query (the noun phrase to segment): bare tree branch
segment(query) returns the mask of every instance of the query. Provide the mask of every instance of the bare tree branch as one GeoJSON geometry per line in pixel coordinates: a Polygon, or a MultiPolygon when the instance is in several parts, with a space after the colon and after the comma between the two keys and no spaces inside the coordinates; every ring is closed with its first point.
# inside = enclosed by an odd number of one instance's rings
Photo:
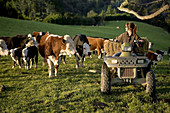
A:
{"type": "Polygon", "coordinates": [[[125,8],[123,7],[129,4],[128,0],[125,0],[121,5],[120,7],[116,7],[121,11],[126,12],[134,15],[138,18],[142,20],[150,19],[156,17],[157,16],[164,11],[169,9],[170,7],[168,4],[162,7],[157,11],[152,14],[146,16],[142,16],[140,15],[136,12],[132,10],[127,9],[129,8],[125,8]]]}
{"type": "Polygon", "coordinates": [[[129,2],[129,4],[130,4],[143,5],[148,5],[157,3],[165,1],[166,0],[156,0],[158,1],[154,1],[147,3],[141,4],[134,2],[129,2]]]}

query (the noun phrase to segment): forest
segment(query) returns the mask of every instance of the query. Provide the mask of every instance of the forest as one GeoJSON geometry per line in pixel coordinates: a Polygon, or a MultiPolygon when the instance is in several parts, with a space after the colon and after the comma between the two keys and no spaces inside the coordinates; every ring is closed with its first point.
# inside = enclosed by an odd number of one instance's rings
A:
{"type": "MultiPolygon", "coordinates": [[[[39,21],[58,24],[67,25],[100,25],[104,22],[102,21],[121,20],[130,20],[141,21],[141,20],[138,19],[133,15],[119,11],[116,7],[119,7],[124,0],[0,0],[0,8],[1,6],[0,16],[29,20],[39,21]]],[[[156,11],[162,6],[166,4],[170,4],[170,0],[159,0],[159,2],[151,4],[144,5],[140,5],[151,2],[150,0],[128,0],[136,4],[131,4],[127,6],[130,9],[132,9],[141,15],[148,15],[156,11]]],[[[141,22],[144,22],[157,26],[161,27],[168,31],[170,28],[170,10],[167,10],[162,13],[156,17],[155,18],[143,21],[141,22]]]]}

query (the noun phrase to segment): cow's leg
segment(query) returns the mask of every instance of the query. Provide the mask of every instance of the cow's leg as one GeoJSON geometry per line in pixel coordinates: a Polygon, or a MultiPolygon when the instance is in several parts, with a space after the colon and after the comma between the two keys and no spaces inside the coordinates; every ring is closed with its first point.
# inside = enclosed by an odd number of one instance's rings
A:
{"type": "Polygon", "coordinates": [[[17,61],[19,66],[20,69],[21,67],[20,56],[17,61]]]}
{"type": "Polygon", "coordinates": [[[26,60],[27,60],[27,70],[29,70],[30,64],[30,58],[28,56],[26,60]]]}
{"type": "Polygon", "coordinates": [[[55,69],[55,76],[58,76],[58,69],[60,64],[62,60],[62,56],[61,56],[57,58],[56,58],[54,63],[55,69]]]}
{"type": "Polygon", "coordinates": [[[13,64],[12,68],[14,68],[16,64],[15,60],[14,62],[13,60],[13,64]]]}
{"type": "MultiPolygon", "coordinates": [[[[56,57],[52,55],[52,56],[47,57],[54,63],[55,71],[55,76],[58,76],[58,71],[59,65],[61,62],[61,55],[60,57],[56,57]]],[[[56,54],[56,56],[57,56],[57,55],[56,54]]]]}
{"type": "Polygon", "coordinates": [[[66,55],[61,56],[63,57],[63,64],[66,64],[65,57],[66,59],[66,55]]]}
{"type": "Polygon", "coordinates": [[[17,57],[16,56],[15,64],[19,66],[19,68],[21,68],[20,61],[21,60],[17,57]]]}
{"type": "Polygon", "coordinates": [[[25,69],[27,69],[27,63],[25,55],[23,58],[23,62],[25,63],[25,69]]]}
{"type": "Polygon", "coordinates": [[[49,59],[47,59],[47,61],[49,69],[49,78],[53,77],[52,76],[53,70],[53,64],[51,60],[49,59]]]}
{"type": "Polygon", "coordinates": [[[81,67],[84,68],[83,64],[85,56],[86,55],[82,55],[81,63],[81,67]]]}
{"type": "Polygon", "coordinates": [[[35,68],[37,68],[38,60],[38,53],[35,57],[35,68]]]}
{"type": "Polygon", "coordinates": [[[23,67],[24,63],[24,61],[22,57],[21,59],[21,67],[23,67]]]}
{"type": "Polygon", "coordinates": [[[101,49],[99,48],[97,48],[98,54],[98,59],[101,59],[102,57],[101,53],[101,49]]]}
{"type": "Polygon", "coordinates": [[[30,58],[30,70],[32,68],[34,61],[34,59],[32,58],[30,58]]]}
{"type": "Polygon", "coordinates": [[[155,70],[157,66],[157,62],[154,62],[155,68],[155,70]]]}
{"type": "Polygon", "coordinates": [[[77,55],[75,55],[76,59],[76,68],[79,68],[79,59],[77,55]]]}

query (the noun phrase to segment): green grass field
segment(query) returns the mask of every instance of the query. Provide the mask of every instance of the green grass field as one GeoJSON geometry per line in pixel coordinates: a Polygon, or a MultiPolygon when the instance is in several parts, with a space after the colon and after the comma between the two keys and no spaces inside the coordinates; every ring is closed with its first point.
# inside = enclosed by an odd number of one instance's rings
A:
{"type": "MultiPolygon", "coordinates": [[[[51,112],[49,113],[58,112],[71,112],[75,113],[80,112],[98,112],[100,113],[117,112],[140,113],[138,112],[164,113],[168,113],[170,110],[170,73],[169,68],[168,56],[164,56],[163,61],[158,63],[157,69],[155,70],[156,82],[156,94],[157,98],[155,102],[150,101],[150,97],[145,92],[144,88],[138,85],[132,85],[120,87],[121,86],[112,86],[111,95],[105,95],[100,93],[100,73],[90,73],[89,70],[100,70],[103,63],[103,59],[99,60],[96,55],[91,59],[88,57],[84,63],[85,68],[81,68],[77,69],[75,67],[76,61],[74,56],[66,58],[67,63],[65,66],[62,62],[59,68],[59,77],[55,77],[51,78],[48,77],[48,66],[43,67],[42,64],[43,59],[39,54],[39,59],[38,68],[36,69],[33,67],[31,70],[27,71],[23,68],[16,67],[12,70],[12,60],[10,56],[0,57],[0,85],[5,84],[6,90],[0,93],[0,112],[4,113],[27,112],[27,113],[34,112],[51,112]]],[[[18,34],[26,34],[31,33],[34,31],[48,31],[55,34],[62,35],[68,34],[72,36],[79,33],[84,34],[88,36],[114,38],[120,34],[124,32],[124,26],[127,21],[119,21],[105,22],[104,26],[84,26],[86,27],[78,26],[58,25],[38,22],[19,20],[8,18],[0,17],[0,36],[14,36],[18,34]],[[116,29],[116,25],[120,27],[120,29],[116,29]]],[[[150,41],[154,43],[153,50],[160,49],[165,50],[169,47],[170,39],[170,35],[162,29],[160,28],[143,23],[135,22],[138,27],[138,35],[147,37],[150,41]]]]}

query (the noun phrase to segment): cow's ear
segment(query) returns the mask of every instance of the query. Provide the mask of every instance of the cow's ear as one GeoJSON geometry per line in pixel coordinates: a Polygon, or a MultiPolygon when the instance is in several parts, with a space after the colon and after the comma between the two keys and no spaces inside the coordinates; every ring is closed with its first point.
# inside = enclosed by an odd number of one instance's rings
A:
{"type": "Polygon", "coordinates": [[[80,41],[83,41],[83,37],[81,35],[80,37],[80,41]]]}
{"type": "Polygon", "coordinates": [[[66,43],[66,40],[64,39],[61,41],[64,43],[66,43]]]}
{"type": "Polygon", "coordinates": [[[78,45],[78,48],[83,48],[83,46],[82,45],[78,45]]]}
{"type": "Polygon", "coordinates": [[[4,47],[0,45],[0,48],[2,48],[4,47]]]}

